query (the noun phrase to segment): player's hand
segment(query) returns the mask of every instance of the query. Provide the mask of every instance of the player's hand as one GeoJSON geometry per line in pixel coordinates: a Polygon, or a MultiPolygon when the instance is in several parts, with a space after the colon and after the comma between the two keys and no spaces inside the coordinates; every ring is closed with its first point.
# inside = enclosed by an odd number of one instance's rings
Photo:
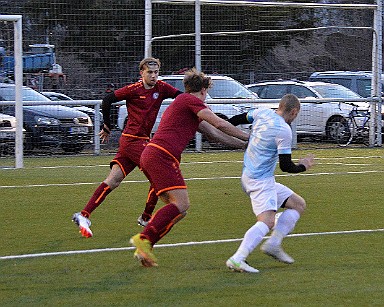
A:
{"type": "Polygon", "coordinates": [[[109,128],[104,124],[102,129],[99,133],[99,136],[102,142],[103,143],[107,142],[109,140],[110,134],[111,132],[109,128]]]}
{"type": "Polygon", "coordinates": [[[307,171],[309,169],[313,166],[314,166],[315,162],[315,158],[313,154],[310,154],[305,157],[300,159],[299,160],[299,164],[301,164],[305,166],[307,171]]]}
{"type": "Polygon", "coordinates": [[[245,143],[244,141],[242,148],[240,149],[246,150],[248,146],[248,142],[249,143],[247,140],[245,143]]]}

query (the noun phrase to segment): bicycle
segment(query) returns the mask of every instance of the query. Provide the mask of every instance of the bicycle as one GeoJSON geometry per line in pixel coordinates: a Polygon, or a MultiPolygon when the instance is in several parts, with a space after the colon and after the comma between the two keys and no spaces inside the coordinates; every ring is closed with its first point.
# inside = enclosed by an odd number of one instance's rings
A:
{"type": "Polygon", "coordinates": [[[342,119],[338,124],[336,128],[336,140],[339,146],[346,146],[350,145],[353,141],[357,143],[362,143],[367,146],[369,145],[369,126],[370,114],[369,110],[364,109],[360,109],[356,106],[353,106],[352,110],[349,113],[348,117],[342,119]]]}

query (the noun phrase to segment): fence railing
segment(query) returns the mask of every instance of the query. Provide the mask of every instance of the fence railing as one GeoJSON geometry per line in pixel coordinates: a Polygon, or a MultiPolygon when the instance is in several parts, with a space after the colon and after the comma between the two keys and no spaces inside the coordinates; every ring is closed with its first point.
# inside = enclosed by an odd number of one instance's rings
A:
{"type": "MultiPolygon", "coordinates": [[[[305,137],[331,141],[333,137],[332,132],[333,126],[340,122],[341,118],[347,117],[352,106],[358,104],[362,107],[370,110],[371,114],[375,114],[381,104],[381,100],[377,98],[343,99],[336,98],[331,99],[301,99],[301,111],[298,117],[292,125],[293,137],[293,147],[296,147],[298,141],[305,137]]],[[[63,120],[63,125],[67,128],[57,130],[55,135],[62,141],[71,141],[74,147],[72,149],[69,144],[61,147],[68,153],[78,153],[88,147],[88,154],[98,155],[102,153],[104,147],[100,141],[99,134],[102,123],[101,104],[101,100],[75,100],[71,101],[62,101],[54,103],[50,101],[44,102],[24,102],[23,106],[30,106],[39,105],[44,112],[44,106],[58,104],[63,106],[72,107],[86,106],[92,110],[92,128],[91,130],[92,136],[89,140],[87,147],[79,145],[85,140],[81,138],[83,131],[79,128],[71,128],[72,123],[68,123],[63,120]],[[74,138],[79,137],[79,143],[74,138]]],[[[206,101],[213,111],[226,119],[254,108],[264,107],[276,109],[278,107],[279,99],[216,99],[206,101]]],[[[370,129],[376,132],[370,140],[370,146],[376,146],[378,136],[382,132],[376,129],[382,127],[382,113],[375,116],[371,116],[370,129]]],[[[192,150],[201,151],[207,146],[202,136],[197,134],[192,150]]],[[[108,146],[109,150],[116,151],[118,146],[118,141],[121,131],[115,126],[113,131],[114,137],[114,144],[112,148],[108,146]]],[[[153,133],[157,128],[162,114],[166,108],[172,101],[167,99],[163,104],[156,121],[153,133]]],[[[54,147],[50,148],[48,144],[40,144],[46,154],[55,154],[54,147]]],[[[15,102],[8,102],[0,102],[0,114],[3,107],[15,105],[15,102]]],[[[25,138],[29,136],[27,130],[23,141],[25,145],[23,155],[29,153],[25,138]]],[[[45,134],[44,129],[50,130],[49,125],[44,126],[44,123],[37,133],[45,134]]],[[[115,112],[113,122],[117,123],[119,120],[120,112],[115,112]]],[[[42,112],[41,121],[48,120],[46,115],[42,112]]],[[[124,101],[116,104],[117,107],[125,106],[124,101]]],[[[24,120],[27,121],[29,117],[24,114],[24,120]]],[[[241,129],[250,129],[246,126],[241,129]]],[[[23,127],[27,128],[25,122],[23,127]]],[[[210,142],[210,149],[212,145],[210,142]]]]}

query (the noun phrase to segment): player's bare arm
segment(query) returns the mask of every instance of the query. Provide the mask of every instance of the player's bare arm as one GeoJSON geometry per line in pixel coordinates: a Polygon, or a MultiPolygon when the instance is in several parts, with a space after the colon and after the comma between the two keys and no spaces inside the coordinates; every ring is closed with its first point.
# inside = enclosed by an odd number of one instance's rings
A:
{"type": "Polygon", "coordinates": [[[307,155],[306,157],[302,158],[299,159],[299,164],[301,164],[305,166],[307,171],[308,169],[312,168],[311,167],[315,165],[315,156],[312,154],[307,155]]]}
{"type": "Polygon", "coordinates": [[[203,133],[209,140],[215,142],[219,142],[228,146],[233,147],[231,148],[245,149],[247,145],[247,142],[234,137],[228,135],[212,126],[212,125],[205,121],[202,121],[199,126],[199,132],[203,133]]]}
{"type": "Polygon", "coordinates": [[[244,132],[241,130],[237,128],[225,120],[219,117],[215,114],[208,108],[205,108],[198,112],[197,116],[203,120],[207,121],[210,124],[216,128],[229,135],[235,137],[244,141],[248,141],[249,137],[249,134],[244,132]]]}

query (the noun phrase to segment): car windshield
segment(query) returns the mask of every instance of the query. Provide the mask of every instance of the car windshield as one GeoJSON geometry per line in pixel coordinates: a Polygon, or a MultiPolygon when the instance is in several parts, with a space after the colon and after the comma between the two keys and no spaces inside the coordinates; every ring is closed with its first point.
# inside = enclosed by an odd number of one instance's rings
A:
{"type": "Polygon", "coordinates": [[[219,79],[217,80],[213,80],[213,86],[208,92],[211,97],[212,98],[216,99],[229,98],[255,98],[255,96],[252,92],[236,81],[234,80],[223,79],[219,79]]]}
{"type": "MultiPolygon", "coordinates": [[[[49,99],[43,95],[37,92],[32,89],[27,87],[23,87],[22,93],[22,97],[23,101],[49,101],[49,99]]],[[[1,87],[0,90],[0,99],[4,101],[15,101],[15,87],[11,86],[6,86],[8,87],[1,87]]]]}
{"type": "Polygon", "coordinates": [[[315,85],[311,87],[318,92],[321,96],[323,98],[361,98],[361,96],[360,96],[354,92],[340,85],[336,84],[332,86],[328,85],[315,85]]]}
{"type": "MultiPolygon", "coordinates": [[[[221,99],[228,98],[232,99],[239,98],[255,98],[254,94],[237,81],[229,79],[213,79],[213,86],[208,92],[210,98],[215,99],[221,99]]],[[[175,87],[184,92],[185,91],[182,79],[171,79],[163,78],[162,80],[170,84],[175,87]]]]}

